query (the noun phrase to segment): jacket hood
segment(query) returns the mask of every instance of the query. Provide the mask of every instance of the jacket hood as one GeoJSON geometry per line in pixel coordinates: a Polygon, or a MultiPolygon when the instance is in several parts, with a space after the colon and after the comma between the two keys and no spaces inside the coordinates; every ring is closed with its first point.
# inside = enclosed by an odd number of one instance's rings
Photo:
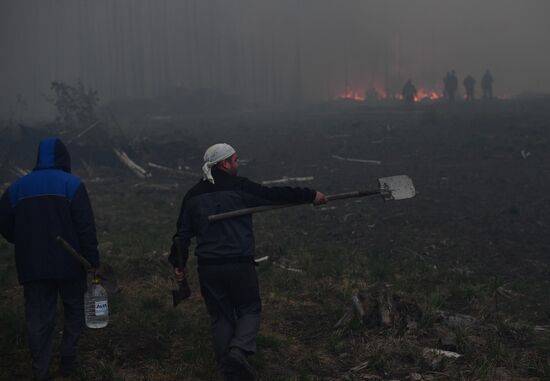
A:
{"type": "Polygon", "coordinates": [[[71,162],[69,153],[67,149],[60,139],[53,137],[44,139],[40,141],[35,169],[60,169],[69,173],[71,172],[71,162]]]}

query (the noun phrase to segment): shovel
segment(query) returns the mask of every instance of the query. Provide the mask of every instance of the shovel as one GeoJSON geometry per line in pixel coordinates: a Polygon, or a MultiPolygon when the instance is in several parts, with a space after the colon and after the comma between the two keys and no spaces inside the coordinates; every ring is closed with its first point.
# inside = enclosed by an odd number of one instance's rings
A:
{"type": "MultiPolygon", "coordinates": [[[[378,178],[379,188],[375,190],[356,191],[325,196],[328,201],[333,201],[351,198],[366,197],[381,195],[385,201],[409,199],[415,196],[415,189],[411,178],[406,175],[401,175],[397,176],[378,178]]],[[[255,213],[301,205],[304,203],[292,203],[290,204],[268,205],[237,210],[208,216],[209,222],[213,222],[255,213]]]]}
{"type": "MultiPolygon", "coordinates": [[[[101,283],[109,294],[116,293],[120,290],[113,268],[109,265],[104,263],[101,263],[98,270],[99,275],[101,279],[101,283]]],[[[80,254],[65,240],[62,237],[58,236],[56,238],[57,243],[69,254],[80,263],[85,269],[87,273],[92,267],[88,260],[80,254]]],[[[88,284],[90,284],[91,279],[88,278],[88,284]]]]}
{"type": "MultiPolygon", "coordinates": [[[[186,277],[181,282],[177,282],[178,288],[172,291],[172,295],[173,305],[174,308],[182,301],[190,297],[191,293],[186,277]]],[[[184,269],[183,256],[180,240],[175,240],[174,242],[176,253],[176,260],[177,266],[180,270],[184,269]]]]}

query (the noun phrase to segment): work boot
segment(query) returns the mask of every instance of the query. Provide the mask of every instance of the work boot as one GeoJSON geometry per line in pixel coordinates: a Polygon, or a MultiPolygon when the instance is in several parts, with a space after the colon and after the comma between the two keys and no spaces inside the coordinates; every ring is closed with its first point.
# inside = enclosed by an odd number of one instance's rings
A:
{"type": "Polygon", "coordinates": [[[226,371],[225,375],[229,380],[250,381],[256,381],[256,373],[254,369],[247,360],[246,355],[242,350],[236,347],[232,347],[225,357],[224,362],[224,368],[226,371]]]}

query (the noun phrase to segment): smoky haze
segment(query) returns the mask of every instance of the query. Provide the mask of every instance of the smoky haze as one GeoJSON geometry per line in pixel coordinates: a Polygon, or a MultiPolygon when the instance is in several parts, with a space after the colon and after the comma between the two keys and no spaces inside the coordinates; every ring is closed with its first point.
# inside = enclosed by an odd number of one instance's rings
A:
{"type": "Polygon", "coordinates": [[[550,92],[550,21],[550,2],[546,0],[389,0],[381,1],[353,0],[233,0],[229,1],[217,0],[3,0],[0,4],[0,113],[5,116],[13,112],[19,94],[29,113],[40,114],[49,110],[45,97],[50,94],[49,85],[55,80],[73,84],[80,80],[87,86],[97,89],[101,100],[155,96],[172,87],[191,89],[210,88],[237,95],[255,104],[276,104],[333,99],[347,92],[363,93],[373,87],[380,93],[397,93],[409,77],[418,87],[442,92],[442,77],[450,70],[455,69],[460,79],[471,73],[478,81],[486,69],[490,69],[495,79],[495,93],[499,96],[508,96],[525,92],[550,92]]]}

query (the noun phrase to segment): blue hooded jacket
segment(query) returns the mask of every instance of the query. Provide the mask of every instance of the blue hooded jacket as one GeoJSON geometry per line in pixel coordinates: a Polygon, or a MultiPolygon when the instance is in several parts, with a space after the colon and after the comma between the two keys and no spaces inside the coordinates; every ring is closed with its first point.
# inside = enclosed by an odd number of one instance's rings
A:
{"type": "Polygon", "coordinates": [[[58,138],[47,138],[40,142],[36,166],[32,172],[14,182],[4,193],[0,199],[0,234],[15,246],[15,257],[19,280],[21,284],[35,280],[73,278],[85,274],[81,264],[61,248],[54,239],[60,235],[96,268],[99,266],[96,232],[93,213],[86,189],[78,177],[71,174],[70,156],[66,148],[58,138]]]}

